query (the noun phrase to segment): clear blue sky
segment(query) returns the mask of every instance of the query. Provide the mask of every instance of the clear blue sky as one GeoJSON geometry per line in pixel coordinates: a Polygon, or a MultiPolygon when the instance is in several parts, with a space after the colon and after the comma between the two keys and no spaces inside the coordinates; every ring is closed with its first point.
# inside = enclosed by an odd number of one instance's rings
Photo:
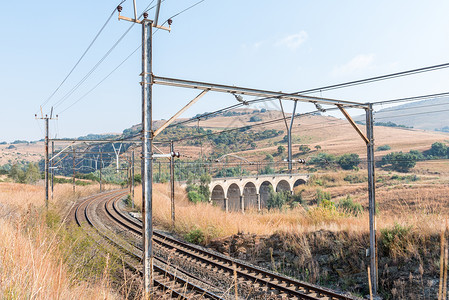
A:
{"type": "MultiPolygon", "coordinates": [[[[280,91],[290,92],[437,64],[449,62],[449,0],[380,1],[255,1],[221,1],[207,0],[192,9],[174,18],[171,33],[159,31],[154,36],[154,61],[153,72],[157,75],[280,91]]],[[[34,120],[34,115],[71,69],[118,3],[110,0],[86,1],[25,1],[2,2],[0,61],[1,102],[0,119],[0,141],[12,141],[18,139],[35,140],[43,137],[43,122],[34,120]]],[[[58,121],[51,122],[52,136],[72,137],[93,133],[119,132],[141,120],[141,92],[139,84],[141,68],[140,50],[88,96],[61,114],[58,121]]],[[[324,93],[320,96],[364,102],[449,91],[449,69],[421,75],[324,93]]],[[[129,22],[119,21],[115,15],[85,58],[44,109],[44,114],[85,76],[129,26],[129,22]]],[[[141,27],[136,25],[111,54],[74,93],[55,109],[58,114],[77,100],[102,79],[141,43],[141,27]]],[[[156,86],[154,96],[154,119],[168,118],[194,96],[197,92],[156,86]]],[[[236,102],[232,96],[210,93],[183,116],[189,116],[227,106],[236,102]]],[[[160,20],[164,20],[196,2],[167,0],[162,3],[160,20]]],[[[123,15],[132,16],[132,0],[123,3],[123,15]]],[[[139,11],[143,10],[151,1],[137,0],[139,11]]],[[[300,104],[300,111],[308,111],[313,108],[300,104]]]]}

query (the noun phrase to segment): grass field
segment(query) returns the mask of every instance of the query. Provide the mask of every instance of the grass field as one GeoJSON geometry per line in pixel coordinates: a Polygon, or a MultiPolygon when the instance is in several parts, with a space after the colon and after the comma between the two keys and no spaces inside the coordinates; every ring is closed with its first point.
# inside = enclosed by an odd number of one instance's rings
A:
{"type": "MultiPolygon", "coordinates": [[[[5,299],[113,299],[120,298],[112,290],[109,279],[109,262],[93,260],[101,270],[96,270],[96,278],[93,271],[85,268],[86,254],[91,255],[88,240],[82,233],[64,226],[61,222],[66,215],[67,210],[62,208],[71,205],[75,199],[98,192],[96,188],[90,186],[86,187],[77,187],[77,193],[73,194],[71,185],[56,185],[55,197],[51,204],[51,213],[46,215],[43,209],[44,201],[43,187],[30,185],[10,183],[0,183],[0,298],[5,299]],[[85,246],[80,248],[81,244],[85,246]]],[[[92,269],[96,265],[90,264],[92,269]]]]}

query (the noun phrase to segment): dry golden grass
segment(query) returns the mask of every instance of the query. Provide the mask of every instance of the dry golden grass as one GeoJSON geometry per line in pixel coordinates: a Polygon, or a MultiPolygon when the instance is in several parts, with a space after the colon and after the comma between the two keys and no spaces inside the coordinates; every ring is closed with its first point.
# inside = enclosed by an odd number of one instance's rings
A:
{"type": "MultiPolygon", "coordinates": [[[[277,232],[298,233],[314,232],[319,230],[342,231],[357,233],[364,233],[369,232],[369,222],[366,183],[354,184],[345,183],[342,179],[345,173],[335,173],[334,187],[326,188],[318,186],[305,186],[305,194],[309,193],[310,198],[316,191],[317,187],[332,191],[333,200],[338,203],[338,199],[347,195],[351,195],[355,201],[361,203],[365,208],[364,213],[358,216],[349,215],[337,210],[331,210],[320,207],[310,206],[307,210],[300,206],[293,209],[264,211],[260,213],[253,211],[248,211],[243,214],[236,212],[225,213],[221,208],[205,203],[194,204],[188,201],[185,191],[177,186],[176,197],[176,222],[175,231],[182,235],[186,234],[195,229],[199,229],[205,234],[205,243],[215,238],[228,236],[241,232],[263,235],[269,235],[277,232]]],[[[417,232],[424,234],[433,234],[438,233],[441,222],[449,216],[449,211],[446,207],[445,200],[449,190],[448,186],[422,187],[417,186],[410,188],[407,184],[401,184],[391,191],[389,186],[379,188],[376,197],[379,208],[379,214],[377,218],[377,227],[379,231],[384,228],[391,228],[396,224],[410,226],[417,232]]],[[[156,223],[166,229],[171,229],[170,201],[168,184],[154,184],[153,214],[156,223]]],[[[141,201],[141,190],[137,187],[135,203],[139,206],[141,201]]]]}
{"type": "MultiPolygon", "coordinates": [[[[45,217],[41,208],[44,203],[43,187],[30,185],[10,183],[0,183],[0,298],[5,299],[113,299],[117,298],[108,285],[107,274],[101,280],[94,283],[83,282],[77,278],[77,274],[70,273],[67,266],[63,264],[63,254],[58,244],[59,240],[57,236],[61,227],[51,230],[47,227],[45,217]]],[[[94,186],[77,187],[77,192],[73,194],[71,185],[56,185],[53,205],[60,207],[69,205],[72,200],[97,192],[99,190],[94,186]]]]}
{"type": "Polygon", "coordinates": [[[0,297],[3,299],[116,299],[115,295],[106,286],[106,280],[103,285],[92,285],[85,282],[79,282],[74,277],[69,275],[65,267],[62,263],[57,245],[50,238],[43,227],[34,231],[39,234],[27,235],[25,229],[18,225],[14,227],[10,223],[5,220],[0,220],[0,297]]]}
{"type": "MultiPolygon", "coordinates": [[[[37,185],[31,185],[7,182],[0,182],[0,203],[12,207],[24,209],[31,205],[39,207],[45,205],[45,190],[43,186],[37,185]]],[[[98,193],[99,189],[99,185],[95,184],[86,186],[76,186],[76,192],[73,194],[72,184],[58,184],[54,186],[54,199],[50,201],[50,205],[56,205],[93,194],[98,193]]],[[[110,185],[104,185],[105,190],[116,188],[116,186],[110,185]]]]}

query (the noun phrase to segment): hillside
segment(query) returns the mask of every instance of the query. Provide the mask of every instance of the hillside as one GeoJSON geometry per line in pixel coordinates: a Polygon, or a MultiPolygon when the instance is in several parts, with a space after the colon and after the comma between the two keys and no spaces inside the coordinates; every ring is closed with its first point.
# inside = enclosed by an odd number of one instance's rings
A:
{"type": "MultiPolygon", "coordinates": [[[[439,98],[409,103],[388,108],[381,109],[375,112],[375,118],[376,122],[391,122],[413,128],[434,131],[449,131],[449,121],[447,117],[449,106],[449,97],[439,98]]],[[[356,118],[356,120],[364,120],[364,116],[356,118]]]]}
{"type": "MultiPolygon", "coordinates": [[[[267,154],[272,154],[276,152],[279,145],[286,147],[286,138],[287,130],[283,121],[261,125],[256,124],[283,118],[280,111],[261,111],[250,109],[239,109],[220,115],[185,124],[165,130],[155,141],[175,140],[175,150],[181,152],[185,160],[196,159],[202,155],[206,158],[210,156],[217,157],[223,154],[234,153],[252,160],[263,160],[267,154]],[[231,129],[236,129],[225,134],[216,134],[200,138],[185,138],[231,129]],[[242,127],[255,125],[256,126],[238,129],[242,127]],[[178,142],[179,138],[184,140],[178,142]]],[[[305,158],[315,154],[317,146],[321,147],[320,151],[338,155],[350,152],[359,154],[363,158],[366,154],[366,145],[346,120],[327,116],[314,115],[296,117],[292,132],[293,138],[293,156],[305,158]],[[299,153],[299,145],[306,145],[312,150],[307,153],[299,153]]],[[[387,151],[376,151],[375,156],[381,156],[393,151],[427,150],[433,142],[449,142],[449,133],[397,127],[374,126],[375,146],[388,145],[392,148],[387,151]]],[[[19,162],[23,160],[36,162],[43,158],[44,150],[43,142],[8,145],[0,145],[0,164],[19,162]]],[[[127,136],[138,133],[140,129],[139,125],[123,130],[123,134],[127,136]]],[[[110,134],[104,135],[92,134],[81,138],[86,139],[95,137],[119,138],[119,134],[110,134]]],[[[156,128],[163,124],[164,120],[158,120],[153,122],[156,128]]],[[[157,146],[168,152],[168,144],[157,146]]],[[[365,129],[363,125],[359,125],[364,133],[365,129]]],[[[179,119],[180,122],[187,119],[179,119]]],[[[57,145],[57,149],[62,145],[57,145]]]]}

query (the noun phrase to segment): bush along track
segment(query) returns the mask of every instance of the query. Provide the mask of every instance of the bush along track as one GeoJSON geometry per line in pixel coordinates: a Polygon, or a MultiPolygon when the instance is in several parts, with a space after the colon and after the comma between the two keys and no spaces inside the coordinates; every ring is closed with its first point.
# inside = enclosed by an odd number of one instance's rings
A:
{"type": "MultiPolygon", "coordinates": [[[[349,292],[353,295],[363,297],[369,294],[367,274],[367,267],[370,263],[365,251],[369,242],[369,233],[334,232],[321,230],[302,234],[280,233],[269,236],[260,236],[242,233],[226,238],[214,240],[207,246],[226,255],[248,261],[261,267],[270,269],[301,280],[338,290],[349,292]]],[[[436,299],[438,294],[439,272],[440,238],[438,234],[426,236],[419,232],[415,232],[412,227],[405,227],[397,224],[390,228],[383,229],[378,237],[378,254],[379,294],[385,299],[436,299]]]]}

